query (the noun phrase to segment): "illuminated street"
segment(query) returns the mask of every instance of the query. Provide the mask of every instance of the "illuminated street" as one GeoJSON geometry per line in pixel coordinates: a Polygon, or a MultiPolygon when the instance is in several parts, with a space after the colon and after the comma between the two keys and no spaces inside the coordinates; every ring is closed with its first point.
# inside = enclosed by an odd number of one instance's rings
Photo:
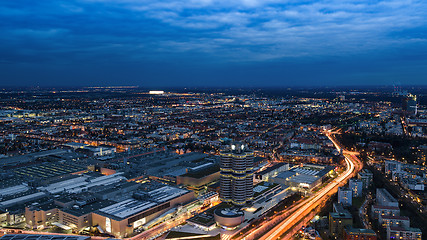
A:
{"type": "MultiPolygon", "coordinates": [[[[346,169],[342,174],[314,195],[306,199],[290,209],[288,210],[291,211],[296,210],[285,219],[278,224],[266,234],[257,239],[267,239],[265,240],[277,239],[285,233],[284,239],[289,239],[298,229],[299,223],[302,219],[307,221],[311,218],[306,218],[311,212],[316,210],[317,207],[322,205],[329,197],[337,191],[338,187],[343,185],[362,168],[362,164],[354,152],[346,152],[344,155],[345,159],[346,169]]],[[[266,224],[244,237],[244,239],[256,239],[261,229],[267,228],[269,224],[266,224]]],[[[333,142],[338,151],[342,150],[338,142],[329,134],[327,134],[328,138],[333,142]]],[[[268,222],[274,223],[277,221],[273,218],[268,222]]]]}

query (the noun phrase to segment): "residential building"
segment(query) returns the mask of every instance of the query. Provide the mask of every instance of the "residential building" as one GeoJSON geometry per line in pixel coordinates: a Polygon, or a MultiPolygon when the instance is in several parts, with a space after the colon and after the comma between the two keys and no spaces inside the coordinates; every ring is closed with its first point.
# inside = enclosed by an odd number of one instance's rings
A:
{"type": "Polygon", "coordinates": [[[399,205],[398,201],[385,189],[383,188],[377,188],[376,191],[376,201],[377,205],[384,206],[394,207],[398,207],[399,205]]]}
{"type": "Polygon", "coordinates": [[[338,188],[338,203],[342,204],[344,206],[351,206],[352,204],[352,190],[351,190],[347,188],[342,187],[338,188]]]}
{"type": "Polygon", "coordinates": [[[373,173],[371,172],[367,169],[361,169],[363,170],[358,173],[358,179],[362,181],[363,185],[363,189],[367,189],[372,183],[373,179],[373,173]]]}
{"type": "Polygon", "coordinates": [[[373,217],[378,219],[380,215],[400,216],[400,211],[399,207],[381,206],[377,205],[373,205],[371,209],[371,213],[373,217]]]}
{"type": "Polygon", "coordinates": [[[380,225],[381,225],[385,228],[390,227],[398,227],[409,228],[410,226],[410,221],[409,217],[403,216],[395,216],[383,215],[379,215],[378,221],[380,225]]]}
{"type": "Polygon", "coordinates": [[[411,228],[393,227],[388,227],[387,230],[387,239],[391,239],[411,240],[422,240],[422,233],[420,229],[416,228],[411,228]]]}
{"type": "Polygon", "coordinates": [[[331,236],[336,238],[337,239],[343,239],[344,233],[344,228],[347,226],[352,226],[353,222],[353,219],[351,214],[347,212],[339,212],[341,213],[330,212],[329,215],[329,232],[331,236]]]}
{"type": "Polygon", "coordinates": [[[362,180],[357,179],[353,178],[349,180],[349,189],[352,191],[353,197],[361,197],[362,195],[363,184],[362,180]]]}
{"type": "Polygon", "coordinates": [[[376,240],[377,238],[376,232],[371,229],[364,229],[354,228],[350,226],[347,226],[346,228],[345,226],[343,238],[345,240],[376,240]]]}

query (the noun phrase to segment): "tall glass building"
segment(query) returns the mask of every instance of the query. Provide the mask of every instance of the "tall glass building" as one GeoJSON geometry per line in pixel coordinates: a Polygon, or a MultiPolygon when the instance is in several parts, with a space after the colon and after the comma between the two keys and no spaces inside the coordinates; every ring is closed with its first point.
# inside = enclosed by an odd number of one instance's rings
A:
{"type": "Polygon", "coordinates": [[[224,150],[220,153],[221,157],[220,188],[220,199],[224,202],[232,203],[237,206],[241,206],[245,205],[253,200],[253,166],[254,152],[248,148],[245,144],[239,142],[235,142],[231,144],[224,150]]]}
{"type": "Polygon", "coordinates": [[[408,94],[407,96],[403,98],[403,110],[407,112],[409,114],[414,116],[417,115],[417,97],[416,95],[408,94]]]}

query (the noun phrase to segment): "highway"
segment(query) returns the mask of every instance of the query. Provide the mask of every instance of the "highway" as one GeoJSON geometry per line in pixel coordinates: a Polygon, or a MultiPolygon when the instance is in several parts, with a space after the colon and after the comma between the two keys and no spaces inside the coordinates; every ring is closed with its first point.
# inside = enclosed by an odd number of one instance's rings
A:
{"type": "MultiPolygon", "coordinates": [[[[345,159],[346,169],[340,176],[320,190],[314,195],[306,199],[292,208],[296,210],[267,233],[257,239],[267,240],[278,239],[279,237],[282,239],[290,239],[297,230],[299,230],[294,227],[299,225],[300,221],[307,220],[307,217],[315,211],[317,207],[322,205],[324,201],[337,191],[338,187],[344,185],[346,181],[355,175],[362,167],[362,163],[356,156],[357,152],[344,152],[343,150],[345,159]],[[283,237],[281,237],[285,233],[289,233],[283,237]]],[[[325,133],[339,151],[341,151],[341,147],[335,139],[329,133],[325,133]]],[[[255,239],[256,234],[254,230],[254,233],[244,238],[246,239],[255,239]]],[[[275,218],[270,221],[275,221],[275,218]]]]}

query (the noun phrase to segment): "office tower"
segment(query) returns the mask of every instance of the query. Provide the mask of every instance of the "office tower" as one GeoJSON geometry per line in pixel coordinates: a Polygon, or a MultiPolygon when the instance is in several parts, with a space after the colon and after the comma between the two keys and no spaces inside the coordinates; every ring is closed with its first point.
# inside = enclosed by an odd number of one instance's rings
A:
{"type": "Polygon", "coordinates": [[[237,206],[242,206],[253,200],[253,162],[254,154],[245,144],[238,142],[234,142],[220,153],[221,157],[220,188],[220,199],[224,202],[232,203],[237,206]]]}
{"type": "Polygon", "coordinates": [[[407,112],[409,114],[415,116],[417,113],[417,99],[416,95],[408,94],[407,96],[403,98],[403,110],[407,112]]]}

